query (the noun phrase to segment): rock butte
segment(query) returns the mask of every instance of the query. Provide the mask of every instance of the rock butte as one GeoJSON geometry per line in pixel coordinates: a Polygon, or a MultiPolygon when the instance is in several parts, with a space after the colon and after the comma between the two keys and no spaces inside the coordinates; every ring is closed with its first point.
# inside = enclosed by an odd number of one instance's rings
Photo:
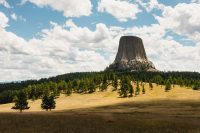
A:
{"type": "Polygon", "coordinates": [[[113,64],[111,64],[108,68],[108,70],[120,71],[121,70],[138,71],[157,71],[157,70],[152,62],[148,60],[144,47],[142,39],[138,37],[134,36],[122,36],[120,39],[119,46],[118,50],[117,55],[113,64]]]}

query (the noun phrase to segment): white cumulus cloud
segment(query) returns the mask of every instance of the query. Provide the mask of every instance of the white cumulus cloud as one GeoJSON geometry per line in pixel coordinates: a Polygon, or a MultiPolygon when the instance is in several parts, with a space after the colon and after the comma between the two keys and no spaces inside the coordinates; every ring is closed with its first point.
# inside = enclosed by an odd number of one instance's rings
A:
{"type": "Polygon", "coordinates": [[[130,19],[135,19],[137,18],[137,14],[141,12],[141,11],[138,6],[137,4],[127,1],[121,0],[100,0],[98,3],[98,11],[101,12],[106,12],[110,14],[116,18],[120,21],[125,22],[129,20],[130,19]]]}
{"type": "Polygon", "coordinates": [[[0,13],[0,29],[3,28],[4,28],[8,26],[8,22],[9,20],[5,14],[1,12],[0,13]]]}
{"type": "Polygon", "coordinates": [[[42,8],[43,7],[50,7],[54,10],[61,12],[63,12],[63,15],[67,17],[72,17],[89,16],[92,12],[92,5],[90,0],[58,0],[60,1],[56,0],[22,0],[22,4],[27,3],[25,2],[30,2],[42,8]]]}
{"type": "Polygon", "coordinates": [[[149,12],[150,12],[154,9],[163,10],[166,6],[165,5],[158,2],[158,0],[137,0],[137,2],[149,12]]]}
{"type": "Polygon", "coordinates": [[[43,29],[40,33],[40,38],[33,38],[27,41],[13,33],[6,30],[9,20],[4,13],[0,12],[0,81],[24,80],[29,79],[37,79],[52,76],[69,72],[94,71],[102,70],[111,63],[113,62],[116,55],[120,37],[123,35],[135,35],[141,37],[143,40],[146,51],[149,59],[152,60],[156,67],[160,70],[196,71],[200,72],[200,43],[195,35],[198,33],[198,21],[199,17],[195,10],[199,8],[194,4],[193,9],[191,9],[192,14],[180,8],[186,7],[190,8],[190,6],[186,4],[180,4],[174,7],[167,7],[161,15],[162,16],[157,17],[159,23],[146,26],[141,26],[139,27],[135,26],[127,28],[112,26],[108,27],[105,23],[97,23],[93,31],[87,27],[82,27],[76,24],[72,19],[68,19],[63,25],[60,25],[55,22],[51,21],[51,28],[47,29],[43,29]],[[185,46],[178,42],[171,36],[166,33],[169,31],[173,31],[179,34],[184,34],[190,38],[194,37],[197,42],[192,46],[185,46]],[[187,20],[183,19],[182,13],[187,16],[189,16],[187,20]],[[194,27],[194,30],[189,29],[194,27]]]}
{"type": "Polygon", "coordinates": [[[52,21],[51,23],[53,27],[49,29],[42,30],[40,39],[36,39],[34,38],[27,41],[11,32],[9,32],[4,29],[0,31],[0,70],[0,81],[22,80],[29,79],[36,79],[65,73],[69,72],[88,71],[95,71],[102,70],[111,62],[110,53],[105,51],[112,51],[115,46],[117,49],[117,43],[114,43],[114,40],[111,35],[111,30],[105,25],[100,23],[96,25],[96,30],[92,31],[86,27],[80,27],[75,24],[72,20],[65,22],[69,25],[59,25],[52,21]],[[107,53],[107,56],[102,54],[107,53]],[[116,46],[112,45],[116,44],[116,46]],[[109,45],[111,45],[109,49],[109,45]]]}
{"type": "Polygon", "coordinates": [[[200,9],[200,4],[194,3],[187,4],[185,3],[182,3],[178,4],[174,7],[166,7],[163,11],[161,16],[156,16],[157,21],[158,19],[159,24],[167,29],[169,29],[178,34],[184,36],[188,37],[191,39],[198,41],[200,41],[200,22],[199,24],[200,17],[200,13],[199,15],[200,9]]]}
{"type": "Polygon", "coordinates": [[[133,34],[142,38],[144,43],[145,48],[148,56],[150,60],[152,60],[155,65],[159,70],[174,71],[196,71],[200,72],[200,64],[199,66],[200,58],[200,44],[198,44],[194,46],[185,46],[178,42],[174,40],[173,41],[173,37],[165,37],[166,33],[166,29],[161,26],[157,24],[156,24],[149,26],[135,27],[129,28],[124,31],[124,34],[133,34]]]}

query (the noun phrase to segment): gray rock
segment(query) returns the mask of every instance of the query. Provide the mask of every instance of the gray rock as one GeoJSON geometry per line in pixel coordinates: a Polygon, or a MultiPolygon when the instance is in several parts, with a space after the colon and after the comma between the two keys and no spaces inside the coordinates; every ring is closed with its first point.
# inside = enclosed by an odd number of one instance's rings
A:
{"type": "Polygon", "coordinates": [[[117,70],[115,71],[122,70],[126,70],[135,71],[139,70],[148,71],[157,71],[155,67],[152,62],[148,60],[144,47],[142,39],[138,37],[134,36],[122,36],[120,39],[119,47],[118,50],[117,55],[113,64],[110,65],[108,69],[111,70],[117,70]]]}

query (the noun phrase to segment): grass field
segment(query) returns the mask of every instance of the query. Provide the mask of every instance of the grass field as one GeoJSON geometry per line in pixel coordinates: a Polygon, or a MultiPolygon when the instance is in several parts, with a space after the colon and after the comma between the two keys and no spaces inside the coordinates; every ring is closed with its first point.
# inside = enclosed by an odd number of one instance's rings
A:
{"type": "Polygon", "coordinates": [[[176,86],[169,92],[165,92],[163,87],[154,85],[153,90],[150,90],[147,83],[145,86],[146,90],[146,94],[141,94],[137,97],[125,98],[119,98],[117,92],[112,92],[112,88],[110,86],[107,92],[96,92],[93,94],[74,94],[70,96],[61,95],[60,98],[56,99],[56,109],[51,112],[42,111],[40,107],[41,100],[29,101],[30,109],[20,114],[19,112],[10,109],[14,104],[8,104],[0,105],[0,132],[15,132],[19,133],[28,132],[66,132],[72,133],[70,132],[84,133],[88,132],[95,133],[100,133],[104,132],[109,133],[114,132],[119,133],[130,132],[153,133],[200,133],[200,91],[195,91],[189,88],[187,88],[176,86]]]}

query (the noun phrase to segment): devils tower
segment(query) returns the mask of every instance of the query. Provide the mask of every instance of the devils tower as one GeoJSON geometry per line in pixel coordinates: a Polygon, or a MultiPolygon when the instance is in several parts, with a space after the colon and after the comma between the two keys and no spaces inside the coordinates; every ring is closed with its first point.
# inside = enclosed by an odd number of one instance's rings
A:
{"type": "Polygon", "coordinates": [[[155,68],[155,67],[152,62],[148,60],[144,47],[142,39],[138,37],[134,36],[122,36],[120,39],[118,51],[115,59],[114,63],[110,65],[108,69],[111,70],[118,71],[122,70],[139,71],[157,71],[155,68]]]}

